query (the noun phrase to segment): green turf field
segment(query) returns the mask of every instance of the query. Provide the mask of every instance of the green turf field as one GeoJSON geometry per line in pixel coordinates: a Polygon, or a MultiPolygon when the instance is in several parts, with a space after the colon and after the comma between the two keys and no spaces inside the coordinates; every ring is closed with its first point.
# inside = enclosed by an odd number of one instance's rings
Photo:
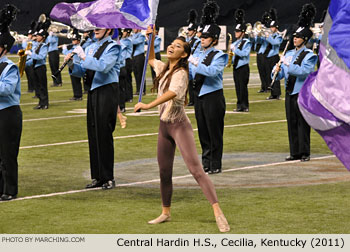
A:
{"type": "MultiPolygon", "coordinates": [[[[227,113],[225,119],[224,152],[227,156],[240,154],[224,162],[223,170],[230,171],[210,176],[217,187],[218,197],[223,210],[231,226],[231,233],[349,233],[350,227],[349,199],[350,187],[349,176],[341,163],[334,158],[326,156],[332,155],[320,136],[313,130],[311,136],[311,157],[327,157],[318,162],[313,160],[305,164],[310,167],[321,166],[324,170],[331,166],[339,176],[323,177],[316,183],[307,183],[313,174],[303,174],[304,168],[302,163],[294,163],[286,168],[283,164],[277,164],[280,174],[269,170],[269,163],[283,162],[289,151],[283,99],[276,101],[266,101],[267,94],[257,94],[260,87],[254,56],[251,57],[251,75],[249,90],[250,113],[231,113],[235,107],[236,99],[231,69],[225,69],[224,88],[227,106],[227,113]],[[267,165],[259,168],[259,173],[254,173],[254,167],[250,170],[238,172],[228,170],[238,167],[245,167],[262,164],[267,165]],[[303,175],[303,182],[284,183],[292,175],[297,179],[303,175]],[[245,187],[232,182],[245,175],[245,187]],[[258,186],[249,183],[258,179],[258,186]]],[[[0,233],[131,233],[218,233],[211,207],[198,187],[188,177],[175,179],[172,206],[172,222],[154,226],[148,225],[147,221],[160,215],[161,205],[159,187],[158,178],[156,159],[157,130],[159,121],[156,112],[139,116],[128,115],[137,101],[136,96],[133,103],[127,103],[127,127],[123,130],[117,123],[115,134],[115,177],[118,187],[107,191],[98,190],[86,191],[47,197],[40,196],[36,198],[0,203],[0,233]]],[[[25,77],[21,80],[22,90],[21,105],[24,120],[19,159],[19,198],[84,189],[90,181],[85,109],[87,99],[85,95],[83,101],[69,101],[73,94],[67,69],[63,71],[63,86],[52,88],[51,70],[47,69],[50,106],[48,110],[32,110],[38,101],[32,98],[33,94],[27,93],[27,82],[25,77]]],[[[185,176],[189,174],[180,158],[174,166],[174,176],[185,176]]],[[[143,102],[148,102],[156,97],[150,93],[150,74],[148,70],[147,93],[143,102]]],[[[188,113],[194,129],[197,129],[193,109],[189,106],[188,113]]],[[[195,135],[198,151],[201,151],[196,130],[195,135]]],[[[17,56],[9,57],[17,63],[17,56]]]]}

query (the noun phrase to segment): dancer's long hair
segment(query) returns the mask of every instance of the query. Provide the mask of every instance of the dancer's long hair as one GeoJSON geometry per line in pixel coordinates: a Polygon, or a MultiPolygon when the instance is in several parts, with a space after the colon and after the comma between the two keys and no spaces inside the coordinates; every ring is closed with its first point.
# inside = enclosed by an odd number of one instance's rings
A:
{"type": "MultiPolygon", "coordinates": [[[[167,81],[165,86],[164,87],[163,93],[167,91],[169,87],[172,77],[173,73],[177,71],[182,69],[186,71],[188,75],[189,70],[188,63],[188,59],[191,53],[191,48],[188,42],[187,43],[184,37],[178,37],[174,40],[180,40],[185,43],[183,44],[184,48],[184,52],[188,55],[184,58],[180,58],[180,59],[169,74],[166,77],[164,81],[167,81]]],[[[169,61],[168,61],[165,68],[162,71],[159,75],[155,78],[153,88],[150,90],[153,92],[157,92],[159,85],[160,80],[164,77],[165,73],[169,70],[169,61]]],[[[187,90],[186,93],[186,99],[185,104],[187,104],[187,90]]]]}

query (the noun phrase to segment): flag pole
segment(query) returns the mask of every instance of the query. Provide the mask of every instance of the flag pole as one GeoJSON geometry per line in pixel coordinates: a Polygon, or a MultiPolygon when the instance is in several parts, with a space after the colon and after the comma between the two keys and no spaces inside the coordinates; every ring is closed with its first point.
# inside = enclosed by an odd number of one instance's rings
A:
{"type": "MultiPolygon", "coordinates": [[[[148,62],[150,51],[151,43],[153,35],[153,33],[151,33],[149,34],[148,45],[145,60],[144,64],[143,71],[142,79],[139,92],[139,97],[138,102],[141,102],[142,100],[143,93],[145,81],[147,68],[148,62]]],[[[138,112],[142,111],[140,110],[136,111],[138,112]]],[[[153,25],[150,26],[153,28],[153,25]]]]}

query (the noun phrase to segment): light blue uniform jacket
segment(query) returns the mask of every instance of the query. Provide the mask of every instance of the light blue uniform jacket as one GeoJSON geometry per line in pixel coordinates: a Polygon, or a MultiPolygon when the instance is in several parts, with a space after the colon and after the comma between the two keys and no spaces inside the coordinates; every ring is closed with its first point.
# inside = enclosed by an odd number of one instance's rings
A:
{"type": "Polygon", "coordinates": [[[198,55],[199,60],[199,64],[196,66],[191,63],[190,74],[190,79],[194,79],[196,74],[201,74],[206,76],[205,80],[201,89],[199,95],[200,96],[219,90],[223,88],[223,72],[226,65],[228,61],[228,55],[224,53],[220,50],[218,50],[212,47],[211,49],[201,51],[198,55]],[[201,63],[207,54],[214,50],[218,52],[214,57],[209,67],[201,63]]]}
{"type": "Polygon", "coordinates": [[[3,71],[0,76],[0,110],[13,106],[18,105],[20,104],[21,88],[20,81],[20,77],[18,67],[10,60],[5,56],[4,56],[0,58],[0,63],[6,62],[8,64],[3,71]]]}
{"type": "MultiPolygon", "coordinates": [[[[292,91],[291,95],[298,94],[306,79],[310,73],[314,71],[315,65],[317,61],[317,57],[312,51],[308,49],[305,46],[298,51],[295,49],[287,51],[285,57],[288,62],[290,62],[289,66],[282,64],[281,67],[281,71],[277,75],[276,80],[279,80],[285,78],[285,82],[290,75],[296,76],[296,80],[293,91],[292,91]],[[308,51],[308,53],[303,60],[300,66],[294,63],[298,55],[304,50],[308,51]]],[[[274,74],[275,66],[271,74],[271,79],[274,74]]]]}
{"type": "Polygon", "coordinates": [[[86,59],[79,62],[74,61],[72,68],[69,73],[77,77],[83,77],[87,69],[95,71],[95,73],[90,91],[107,84],[119,82],[119,74],[120,70],[119,59],[121,51],[121,47],[109,36],[100,41],[95,42],[85,49],[86,59]],[[93,57],[95,53],[102,44],[107,40],[111,42],[105,49],[100,58],[100,59],[93,57]]]}

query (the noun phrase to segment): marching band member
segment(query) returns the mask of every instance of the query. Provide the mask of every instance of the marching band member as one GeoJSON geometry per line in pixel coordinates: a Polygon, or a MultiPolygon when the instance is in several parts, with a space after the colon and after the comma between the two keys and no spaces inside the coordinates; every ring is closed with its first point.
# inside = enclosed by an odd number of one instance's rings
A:
{"type": "MultiPolygon", "coordinates": [[[[268,83],[269,79],[270,72],[265,72],[265,64],[268,64],[266,56],[264,54],[265,51],[267,46],[267,41],[263,40],[261,34],[256,34],[255,39],[255,50],[257,53],[256,59],[257,63],[257,66],[261,83],[261,89],[257,92],[260,93],[264,93],[268,92],[268,87],[269,87],[271,83],[268,83]]],[[[265,27],[269,26],[270,20],[270,16],[268,12],[264,12],[263,16],[262,14],[261,25],[262,25],[266,26],[265,27]]]]}
{"type": "Polygon", "coordinates": [[[263,41],[264,40],[268,43],[265,51],[264,54],[265,55],[267,60],[267,64],[264,65],[268,78],[268,85],[270,86],[271,85],[271,95],[267,98],[268,100],[275,99],[279,99],[281,94],[280,81],[278,80],[271,84],[272,81],[270,74],[273,68],[278,61],[279,63],[279,49],[283,39],[281,35],[278,32],[277,14],[276,10],[272,8],[270,11],[271,18],[271,22],[269,24],[269,28],[271,29],[272,33],[267,37],[263,37],[263,41]]]}
{"type": "Polygon", "coordinates": [[[248,85],[250,72],[249,65],[251,47],[251,43],[249,39],[244,38],[245,33],[244,14],[244,10],[238,9],[235,13],[236,24],[235,31],[235,35],[236,41],[231,45],[231,49],[235,56],[232,59],[233,73],[233,77],[235,84],[236,93],[237,99],[237,106],[236,111],[241,112],[249,112],[248,91],[248,85]]]}
{"type": "MultiPolygon", "coordinates": [[[[200,49],[200,39],[196,36],[198,25],[196,24],[197,14],[196,10],[192,9],[189,13],[189,17],[187,21],[188,23],[187,32],[187,36],[186,41],[190,44],[191,50],[191,55],[193,55],[199,46],[200,49]]],[[[193,106],[194,104],[193,82],[193,81],[194,80],[190,80],[188,89],[189,91],[189,101],[188,106],[193,106]]]]}
{"type": "MultiPolygon", "coordinates": [[[[135,95],[139,95],[140,88],[141,84],[144,65],[145,57],[144,53],[144,49],[146,38],[141,32],[141,30],[137,29],[133,29],[134,34],[131,36],[133,47],[133,52],[132,56],[133,62],[133,70],[135,78],[136,84],[136,90],[135,95]]],[[[146,92],[146,80],[145,80],[143,92],[144,96],[146,92]]]]}
{"type": "Polygon", "coordinates": [[[280,79],[285,78],[285,83],[286,93],[285,104],[289,138],[290,156],[286,157],[286,161],[294,160],[309,161],[310,159],[310,127],[301,114],[297,102],[299,92],[309,74],[313,72],[317,61],[317,57],[312,50],[306,48],[305,46],[308,41],[312,37],[313,33],[309,28],[316,12],[315,7],[311,4],[307,4],[303,6],[298,25],[300,26],[295,33],[293,41],[295,49],[288,51],[284,57],[281,67],[277,64],[271,75],[272,77],[275,71],[279,72],[276,78],[280,79]]]}
{"type": "Polygon", "coordinates": [[[190,76],[194,81],[195,114],[197,122],[199,137],[202,149],[202,163],[205,171],[211,174],[220,173],[222,166],[223,142],[224,119],[226,107],[225,98],[223,92],[223,72],[228,60],[228,55],[214,48],[218,43],[221,30],[219,26],[215,23],[218,13],[219,6],[214,2],[208,1],[203,8],[203,14],[202,21],[204,27],[201,34],[201,46],[203,50],[188,59],[191,64],[190,71],[190,76]]]}
{"type": "MultiPolygon", "coordinates": [[[[37,94],[36,88],[35,85],[36,85],[35,81],[34,70],[32,66],[25,66],[25,71],[28,83],[28,93],[31,93],[35,91],[35,94],[37,94]]],[[[28,43],[32,43],[32,48],[34,43],[35,43],[33,39],[33,33],[35,32],[35,28],[36,24],[35,21],[33,21],[29,30],[28,31],[27,35],[27,39],[23,40],[22,44],[22,48],[25,49],[27,48],[28,44],[28,43]]]]}
{"type": "MultiPolygon", "coordinates": [[[[111,189],[115,187],[114,172],[114,153],[113,132],[115,129],[118,104],[118,99],[119,64],[120,46],[111,37],[113,33],[113,29],[97,28],[94,31],[97,42],[93,43],[84,50],[79,46],[72,51],[80,57],[80,62],[74,61],[69,63],[70,69],[70,74],[81,78],[86,72],[87,76],[87,82],[91,87],[88,94],[87,109],[87,124],[89,145],[90,161],[90,166],[92,182],[85,187],[90,188],[102,187],[102,189],[111,189]]],[[[69,54],[65,57],[65,61],[69,60],[73,55],[69,54]]]]}
{"type": "Polygon", "coordinates": [[[122,33],[122,37],[120,41],[126,48],[125,63],[125,75],[126,80],[125,95],[125,101],[128,102],[132,102],[133,98],[132,74],[132,58],[133,46],[132,41],[130,36],[131,34],[132,29],[123,29],[122,33]]]}
{"type": "Polygon", "coordinates": [[[25,53],[30,56],[30,58],[25,65],[32,65],[34,68],[34,72],[38,87],[39,104],[33,108],[35,109],[48,109],[49,105],[49,101],[47,85],[46,66],[46,58],[48,51],[48,47],[45,41],[46,36],[48,35],[45,29],[44,24],[38,24],[38,30],[34,34],[36,37],[37,45],[30,50],[27,50],[25,53]]]}
{"type": "MultiPolygon", "coordinates": [[[[53,74],[57,72],[59,68],[59,64],[60,60],[59,58],[58,43],[58,38],[51,30],[48,35],[45,42],[48,46],[49,66],[50,64],[51,73],[53,74]]],[[[53,83],[50,87],[57,87],[62,86],[62,79],[60,71],[56,76],[56,78],[53,78],[53,83]]]]}
{"type": "Polygon", "coordinates": [[[21,91],[19,69],[13,62],[6,57],[6,53],[10,51],[15,41],[9,31],[9,25],[16,16],[17,10],[13,5],[6,5],[0,12],[0,18],[1,22],[0,27],[0,201],[8,201],[16,198],[18,193],[18,164],[17,159],[19,151],[20,141],[22,130],[22,112],[20,106],[19,107],[20,101],[21,91]]]}
{"type": "MultiPolygon", "coordinates": [[[[72,85],[73,93],[73,97],[69,99],[71,100],[74,101],[81,101],[83,96],[82,89],[81,79],[82,78],[71,75],[70,76],[72,85]]],[[[71,38],[73,46],[72,47],[70,50],[68,50],[66,45],[65,44],[62,48],[62,52],[65,56],[66,55],[73,52],[74,49],[78,46],[79,46],[81,38],[79,33],[77,29],[75,29],[74,28],[73,33],[71,38]]],[[[74,59],[77,63],[79,61],[79,57],[76,55],[74,55],[74,59]]]]}
{"type": "MultiPolygon", "coordinates": [[[[170,212],[172,191],[172,171],[176,145],[178,146],[186,164],[191,173],[201,188],[204,194],[212,206],[218,227],[221,232],[228,232],[230,227],[219,205],[215,189],[213,184],[206,173],[204,173],[197,154],[192,126],[185,112],[184,108],[186,100],[188,81],[188,60],[191,50],[190,46],[183,37],[178,37],[168,46],[167,51],[168,63],[164,63],[155,58],[154,47],[154,40],[152,39],[150,51],[149,64],[154,67],[157,75],[154,84],[154,88],[158,90],[158,98],[148,104],[140,103],[136,104],[134,108],[135,112],[141,109],[151,109],[159,104],[160,118],[160,122],[158,138],[158,152],[157,154],[159,166],[161,182],[162,210],[162,214],[155,219],[148,222],[150,224],[157,224],[171,220],[171,216],[170,212]]],[[[148,33],[152,33],[152,28],[148,27],[148,33]]]]}

